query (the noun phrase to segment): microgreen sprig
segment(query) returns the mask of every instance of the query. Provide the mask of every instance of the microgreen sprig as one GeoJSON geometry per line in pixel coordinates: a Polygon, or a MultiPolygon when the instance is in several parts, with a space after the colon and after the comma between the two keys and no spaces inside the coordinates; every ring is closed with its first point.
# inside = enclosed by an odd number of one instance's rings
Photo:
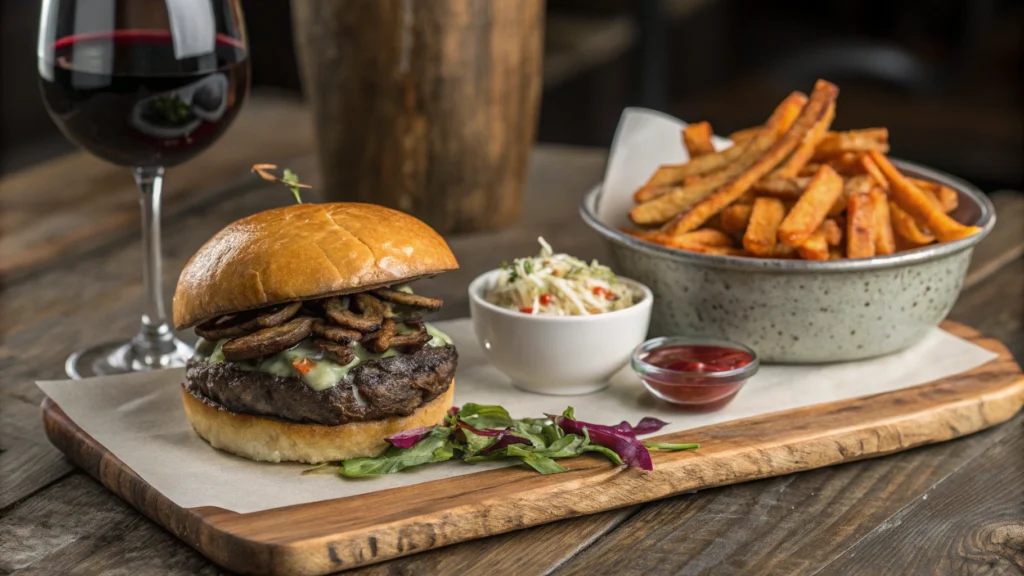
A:
{"type": "Polygon", "coordinates": [[[269,171],[274,170],[278,167],[273,164],[257,164],[252,167],[252,172],[257,174],[265,180],[284,184],[292,191],[297,203],[301,204],[302,200],[300,194],[300,189],[304,188],[308,189],[313,188],[309,185],[300,183],[297,175],[289,169],[285,168],[283,171],[283,177],[278,177],[269,171]]]}

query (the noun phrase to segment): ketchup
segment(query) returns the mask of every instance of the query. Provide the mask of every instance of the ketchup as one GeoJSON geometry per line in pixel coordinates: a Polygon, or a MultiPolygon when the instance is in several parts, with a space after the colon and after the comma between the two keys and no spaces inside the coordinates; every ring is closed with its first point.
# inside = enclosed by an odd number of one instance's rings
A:
{"type": "Polygon", "coordinates": [[[644,358],[645,362],[668,370],[703,373],[714,373],[728,371],[745,366],[753,361],[752,355],[746,351],[716,346],[702,345],[676,345],[659,347],[653,350],[644,358]]]}
{"type": "Polygon", "coordinates": [[[643,357],[644,362],[667,371],[641,375],[651,392],[662,399],[692,410],[703,411],[712,411],[720,409],[730,402],[745,382],[748,375],[739,375],[734,379],[700,377],[701,374],[713,374],[731,371],[748,365],[754,361],[753,355],[744,350],[710,345],[669,345],[656,348],[643,357]]]}

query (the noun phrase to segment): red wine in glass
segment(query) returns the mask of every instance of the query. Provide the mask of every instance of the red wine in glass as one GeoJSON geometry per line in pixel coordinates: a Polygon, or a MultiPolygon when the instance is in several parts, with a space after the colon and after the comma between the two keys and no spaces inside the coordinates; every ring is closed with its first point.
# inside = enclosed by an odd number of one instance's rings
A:
{"type": "Polygon", "coordinates": [[[48,112],[66,136],[88,152],[109,162],[131,168],[141,194],[143,267],[143,309],[140,330],[130,341],[107,342],[74,352],[65,363],[66,373],[74,378],[183,366],[192,353],[191,347],[174,336],[164,308],[160,235],[160,199],[164,169],[187,161],[214,143],[224,133],[238,113],[249,91],[249,60],[240,0],[43,0],[41,9],[37,56],[41,90],[48,112]]]}
{"type": "Polygon", "coordinates": [[[176,59],[170,32],[162,30],[117,30],[111,32],[74,35],[61,38],[54,43],[52,75],[41,79],[43,97],[51,115],[68,138],[98,157],[117,164],[134,167],[173,166],[190,159],[216,141],[230,124],[241,107],[249,84],[249,70],[244,43],[224,35],[217,35],[214,52],[201,58],[176,59]]]}

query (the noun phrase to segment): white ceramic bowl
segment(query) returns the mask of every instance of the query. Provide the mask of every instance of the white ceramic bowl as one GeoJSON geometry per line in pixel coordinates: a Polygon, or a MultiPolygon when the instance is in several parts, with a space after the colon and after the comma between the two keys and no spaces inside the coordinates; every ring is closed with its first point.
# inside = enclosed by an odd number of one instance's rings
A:
{"type": "Polygon", "coordinates": [[[632,280],[619,278],[635,291],[637,302],[631,307],[599,315],[562,317],[534,316],[496,306],[486,301],[483,294],[494,285],[500,270],[493,270],[476,278],[469,286],[470,309],[476,336],[489,361],[512,380],[517,387],[532,392],[555,395],[575,395],[595,392],[607,386],[612,375],[628,363],[633,349],[646,339],[651,315],[653,296],[649,288],[632,280]]]}

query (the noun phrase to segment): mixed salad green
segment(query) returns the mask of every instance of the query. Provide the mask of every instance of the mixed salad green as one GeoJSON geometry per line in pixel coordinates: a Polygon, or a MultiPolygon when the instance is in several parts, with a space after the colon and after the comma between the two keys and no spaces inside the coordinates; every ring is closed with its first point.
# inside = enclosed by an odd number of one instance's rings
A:
{"type": "MultiPolygon", "coordinates": [[[[423,464],[446,461],[459,456],[465,462],[514,459],[544,475],[566,471],[556,460],[577,457],[589,452],[601,453],[615,464],[653,470],[649,450],[678,451],[700,448],[698,444],[642,443],[636,436],[656,432],[668,423],[649,416],[632,425],[625,421],[613,426],[595,424],[576,420],[571,406],[560,415],[548,415],[543,418],[513,419],[503,407],[469,403],[460,407],[451,407],[442,425],[411,429],[387,438],[390,445],[386,452],[378,457],[350,459],[342,462],[338,472],[345,477],[359,477],[393,473],[423,464]]],[[[320,471],[321,466],[306,472],[320,471]]]]}

